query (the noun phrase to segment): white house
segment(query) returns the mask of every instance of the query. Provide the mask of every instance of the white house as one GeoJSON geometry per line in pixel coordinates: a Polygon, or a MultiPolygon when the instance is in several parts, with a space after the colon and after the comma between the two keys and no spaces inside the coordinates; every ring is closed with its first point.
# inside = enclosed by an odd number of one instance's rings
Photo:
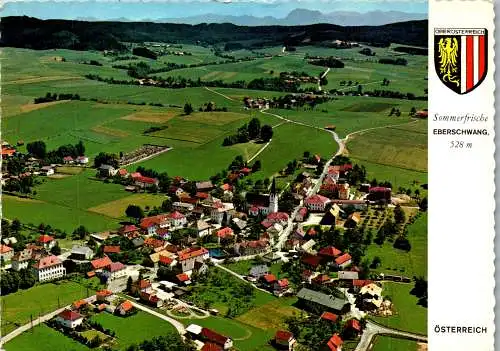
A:
{"type": "Polygon", "coordinates": [[[55,255],[45,257],[41,258],[38,262],[33,265],[34,270],[37,277],[40,282],[53,280],[56,279],[61,278],[66,275],[66,270],[63,266],[62,261],[55,255]]]}
{"type": "Polygon", "coordinates": [[[208,250],[202,247],[191,247],[178,252],[178,260],[181,265],[182,272],[193,270],[196,262],[202,262],[209,258],[209,254],[208,250]]]}
{"type": "Polygon", "coordinates": [[[80,164],[88,164],[89,162],[89,158],[85,156],[79,156],[76,158],[76,162],[80,164]]]}
{"type": "Polygon", "coordinates": [[[50,166],[45,166],[41,168],[40,172],[42,175],[49,176],[54,174],[55,173],[54,169],[50,166]]]}
{"type": "Polygon", "coordinates": [[[119,262],[115,262],[102,269],[102,275],[106,277],[108,281],[111,281],[119,278],[124,277],[127,275],[126,266],[123,264],[119,262]]]}
{"type": "Polygon", "coordinates": [[[155,235],[157,234],[157,230],[161,228],[164,229],[168,227],[169,225],[169,219],[168,215],[162,214],[159,215],[150,217],[143,218],[141,221],[140,226],[142,229],[147,231],[148,235],[155,235]]]}
{"type": "Polygon", "coordinates": [[[196,228],[198,232],[198,237],[203,237],[211,234],[211,227],[208,223],[203,220],[198,220],[196,223],[196,228]]]}
{"type": "Polygon", "coordinates": [[[69,310],[64,310],[63,312],[59,313],[55,319],[58,323],[67,328],[73,329],[79,325],[81,325],[83,322],[84,317],[82,315],[77,312],[69,310]]]}
{"type": "Polygon", "coordinates": [[[171,228],[179,228],[184,226],[187,222],[187,220],[185,216],[181,213],[177,211],[175,211],[168,215],[168,217],[171,228]]]}
{"type": "Polygon", "coordinates": [[[14,255],[14,250],[10,247],[6,245],[0,244],[0,256],[4,261],[11,260],[14,255]]]}
{"type": "Polygon", "coordinates": [[[352,263],[352,258],[350,254],[346,253],[340,256],[335,259],[335,263],[342,269],[348,266],[352,263]]]}
{"type": "Polygon", "coordinates": [[[305,205],[309,211],[320,211],[320,212],[324,211],[326,206],[330,201],[331,200],[326,197],[318,194],[308,197],[304,202],[305,205]]]}
{"type": "Polygon", "coordinates": [[[52,236],[44,234],[45,235],[40,235],[38,239],[37,240],[38,243],[43,246],[46,250],[50,250],[51,249],[56,245],[56,241],[52,236]]]}
{"type": "Polygon", "coordinates": [[[20,271],[21,269],[25,269],[27,268],[32,257],[32,250],[28,249],[25,249],[25,250],[15,253],[13,257],[11,259],[11,266],[12,270],[16,271],[20,271]]]}

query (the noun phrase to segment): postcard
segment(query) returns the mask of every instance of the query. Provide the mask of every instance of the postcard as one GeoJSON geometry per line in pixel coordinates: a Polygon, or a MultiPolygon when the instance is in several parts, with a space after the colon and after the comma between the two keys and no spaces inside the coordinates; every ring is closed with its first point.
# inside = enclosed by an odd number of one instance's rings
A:
{"type": "Polygon", "coordinates": [[[8,351],[195,351],[393,351],[494,350],[494,179],[495,171],[494,114],[494,14],[492,1],[384,0],[164,0],[143,1],[6,0],[1,7],[1,136],[0,349],[8,351]]]}

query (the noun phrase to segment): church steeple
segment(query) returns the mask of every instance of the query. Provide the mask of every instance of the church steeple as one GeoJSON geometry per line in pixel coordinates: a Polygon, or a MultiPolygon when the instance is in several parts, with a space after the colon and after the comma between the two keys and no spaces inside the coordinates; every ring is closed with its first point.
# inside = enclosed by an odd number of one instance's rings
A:
{"type": "Polygon", "coordinates": [[[271,190],[270,194],[276,194],[276,187],[275,178],[273,177],[271,188],[271,190]]]}
{"type": "Polygon", "coordinates": [[[278,196],[276,191],[276,187],[275,178],[273,178],[271,189],[269,196],[269,213],[273,213],[278,212],[278,196]]]}

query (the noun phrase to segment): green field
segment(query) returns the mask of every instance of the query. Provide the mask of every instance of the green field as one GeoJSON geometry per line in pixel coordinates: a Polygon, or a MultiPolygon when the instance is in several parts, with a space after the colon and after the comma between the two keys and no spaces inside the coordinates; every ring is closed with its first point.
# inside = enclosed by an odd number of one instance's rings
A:
{"type": "Polygon", "coordinates": [[[15,293],[2,297],[2,334],[6,334],[20,326],[30,322],[30,315],[34,319],[48,313],[82,298],[92,295],[95,291],[89,290],[87,296],[87,289],[78,283],[70,281],[62,281],[54,283],[49,283],[37,285],[27,290],[20,290],[15,293]]]}
{"type": "Polygon", "coordinates": [[[410,340],[388,337],[390,336],[376,336],[373,346],[372,351],[418,351],[418,343],[414,341],[410,340]]]}
{"type": "Polygon", "coordinates": [[[349,138],[347,145],[349,153],[353,157],[362,161],[366,160],[374,163],[421,172],[427,172],[427,122],[418,120],[403,125],[368,131],[361,134],[356,134],[349,138]]]}
{"type": "Polygon", "coordinates": [[[408,233],[407,237],[411,244],[411,250],[408,252],[393,248],[392,243],[387,241],[381,246],[374,243],[370,244],[367,248],[365,258],[371,261],[377,255],[381,260],[381,265],[372,272],[399,275],[403,275],[411,278],[414,276],[421,277],[427,277],[427,213],[422,213],[420,217],[412,224],[407,227],[408,233]]]}
{"type": "Polygon", "coordinates": [[[115,316],[105,312],[93,316],[92,320],[101,324],[104,328],[113,330],[116,334],[117,342],[114,347],[118,347],[122,351],[132,344],[137,344],[145,340],[150,340],[155,337],[175,333],[177,333],[176,329],[169,323],[159,318],[142,311],[138,311],[137,314],[127,317],[123,317],[115,316]]]}
{"type": "Polygon", "coordinates": [[[52,351],[56,350],[73,351],[87,351],[91,349],[76,341],[49,327],[44,324],[41,324],[15,338],[9,342],[4,347],[6,351],[52,351]]]}
{"type": "Polygon", "coordinates": [[[410,294],[414,284],[397,283],[393,282],[384,282],[382,295],[386,298],[389,298],[393,304],[393,315],[388,317],[368,317],[375,321],[388,327],[410,332],[418,333],[423,335],[427,335],[427,309],[417,304],[418,298],[410,294]]]}

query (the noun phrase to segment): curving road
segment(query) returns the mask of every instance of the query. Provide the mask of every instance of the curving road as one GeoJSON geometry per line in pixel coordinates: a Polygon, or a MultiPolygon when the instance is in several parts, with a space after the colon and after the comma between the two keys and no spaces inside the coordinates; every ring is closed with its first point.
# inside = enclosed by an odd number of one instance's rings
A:
{"type": "Polygon", "coordinates": [[[367,321],[366,327],[356,348],[355,351],[368,351],[373,341],[375,336],[379,335],[394,336],[392,337],[403,338],[408,339],[420,342],[428,343],[428,337],[423,335],[407,332],[397,330],[385,327],[379,324],[372,321],[367,321]]]}
{"type": "Polygon", "coordinates": [[[186,330],[183,324],[172,318],[160,313],[153,310],[149,308],[137,303],[132,300],[129,300],[135,308],[139,309],[143,311],[159,318],[163,320],[168,322],[173,325],[181,336],[185,334],[186,330]]]}
{"type": "MultiPolygon", "coordinates": [[[[259,111],[264,114],[270,115],[277,118],[289,123],[297,124],[298,125],[315,129],[330,133],[335,141],[339,147],[336,153],[326,162],[322,172],[318,180],[314,186],[307,195],[310,196],[316,194],[320,187],[323,182],[324,178],[327,174],[328,168],[335,157],[340,155],[344,153],[345,147],[344,141],[333,131],[311,125],[301,122],[295,121],[273,113],[267,112],[267,108],[259,111]]],[[[297,207],[295,207],[290,216],[286,227],[280,235],[275,247],[280,250],[283,246],[294,226],[293,221],[298,211],[303,205],[303,201],[301,201],[297,207]]]]}

